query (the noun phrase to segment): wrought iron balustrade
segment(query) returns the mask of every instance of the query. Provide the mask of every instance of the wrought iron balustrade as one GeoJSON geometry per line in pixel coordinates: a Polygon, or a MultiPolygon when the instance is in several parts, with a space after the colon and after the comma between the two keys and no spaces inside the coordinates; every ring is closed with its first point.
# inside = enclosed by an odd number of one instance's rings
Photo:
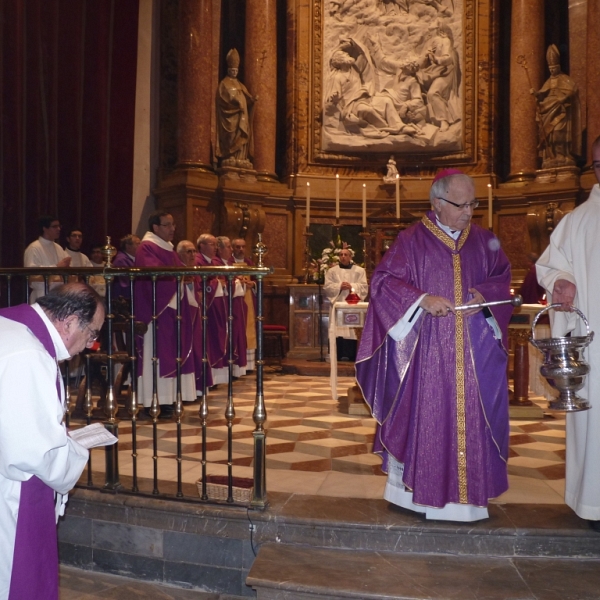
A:
{"type": "MultiPolygon", "coordinates": [[[[153,374],[151,415],[153,431],[153,495],[160,495],[158,472],[158,421],[160,410],[157,388],[158,370],[156,340],[156,285],[162,280],[175,281],[177,285],[176,304],[176,396],[174,411],[177,433],[177,491],[174,497],[183,498],[182,469],[182,419],[185,413],[181,391],[182,341],[182,328],[190,326],[182,317],[182,289],[196,277],[202,281],[202,291],[206,291],[208,282],[217,277],[226,280],[227,298],[227,329],[228,392],[224,417],[227,424],[227,502],[233,503],[233,428],[235,413],[233,386],[234,341],[233,332],[233,302],[236,277],[249,277],[256,282],[256,321],[257,343],[255,356],[256,388],[253,416],[255,427],[253,433],[253,491],[250,506],[263,509],[267,504],[266,477],[266,437],[264,425],[267,418],[263,390],[263,278],[273,271],[269,267],[234,266],[141,268],[0,268],[0,308],[28,301],[32,284],[43,287],[45,294],[53,286],[64,282],[102,277],[105,283],[106,320],[102,332],[102,346],[100,353],[105,373],[106,397],[104,405],[106,428],[118,437],[119,431],[118,409],[114,387],[115,363],[127,361],[131,366],[130,392],[127,405],[132,431],[132,457],[131,488],[125,489],[119,478],[119,458],[118,445],[105,447],[106,465],[104,489],[139,493],[137,444],[140,406],[138,402],[136,368],[138,357],[136,350],[136,336],[140,335],[139,323],[136,319],[136,281],[141,278],[151,282],[153,317],[148,326],[153,328],[153,374]],[[116,277],[127,280],[131,301],[128,312],[117,324],[117,299],[113,297],[113,283],[116,277]],[[127,344],[125,357],[114,349],[114,333],[126,333],[127,344]]],[[[207,436],[209,409],[206,384],[209,365],[207,337],[208,306],[206,293],[202,293],[198,306],[202,321],[203,351],[202,361],[203,381],[202,397],[198,413],[201,423],[202,456],[199,477],[201,481],[200,501],[210,501],[207,492],[207,436]]],[[[84,354],[87,375],[84,408],[89,424],[93,410],[91,365],[95,354],[84,354]]],[[[72,406],[72,388],[68,385],[68,367],[66,373],[67,406],[67,424],[72,406]]],[[[88,486],[93,487],[91,458],[88,467],[88,486]]]]}

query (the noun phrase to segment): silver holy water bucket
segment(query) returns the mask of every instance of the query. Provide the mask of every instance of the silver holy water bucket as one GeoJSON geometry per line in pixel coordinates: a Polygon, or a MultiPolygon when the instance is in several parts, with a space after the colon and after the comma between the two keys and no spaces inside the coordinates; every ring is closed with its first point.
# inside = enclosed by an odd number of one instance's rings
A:
{"type": "Polygon", "coordinates": [[[590,331],[589,322],[581,311],[573,306],[573,309],[585,323],[587,331],[587,336],[535,339],[535,327],[540,316],[547,311],[562,306],[559,304],[552,304],[541,310],[534,318],[530,342],[544,354],[544,362],[540,369],[541,374],[551,386],[559,391],[559,397],[549,402],[548,409],[553,410],[571,412],[582,411],[590,408],[589,401],[578,396],[576,392],[583,387],[586,375],[591,371],[588,364],[579,354],[593,341],[594,333],[590,331]]]}

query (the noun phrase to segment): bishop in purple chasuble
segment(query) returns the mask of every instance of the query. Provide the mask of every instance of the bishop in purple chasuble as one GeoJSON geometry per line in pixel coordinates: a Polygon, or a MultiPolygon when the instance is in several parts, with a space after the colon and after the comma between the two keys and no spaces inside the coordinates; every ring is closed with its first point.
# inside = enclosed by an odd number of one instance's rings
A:
{"type": "Polygon", "coordinates": [[[486,301],[509,299],[510,264],[493,234],[474,224],[468,225],[455,240],[438,226],[435,214],[431,211],[417,224],[401,232],[376,269],[371,280],[371,298],[356,362],[357,380],[377,422],[374,452],[381,455],[386,473],[392,459],[403,466],[402,481],[415,506],[442,508],[451,503],[484,507],[507,489],[507,468],[509,431],[507,385],[507,329],[512,307],[503,305],[486,309],[468,317],[459,311],[438,319],[417,306],[424,294],[446,297],[458,306],[473,298],[468,289],[475,288],[486,301]],[[398,326],[404,327],[404,333],[393,335],[398,326]]]}

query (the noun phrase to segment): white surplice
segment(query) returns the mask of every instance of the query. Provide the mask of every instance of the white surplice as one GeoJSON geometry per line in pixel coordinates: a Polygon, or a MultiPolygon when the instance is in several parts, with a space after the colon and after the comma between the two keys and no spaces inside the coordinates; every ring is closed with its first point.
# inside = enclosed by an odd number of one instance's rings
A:
{"type": "MultiPolygon", "coordinates": [[[[539,283],[547,290],[549,304],[555,282],[559,279],[569,280],[578,287],[574,303],[588,319],[592,330],[600,337],[600,246],[597,235],[600,230],[600,186],[595,184],[587,201],[562,219],[551,235],[550,244],[536,264],[539,283]]],[[[592,408],[588,411],[567,414],[566,457],[566,478],[565,501],[581,518],[600,521],[600,478],[599,474],[600,454],[600,339],[595,339],[584,353],[591,370],[579,395],[589,401],[592,408]]],[[[585,323],[575,314],[550,310],[553,337],[562,337],[569,331],[578,336],[586,335],[585,323]]]]}
{"type": "MultiPolygon", "coordinates": [[[[0,600],[8,597],[21,488],[21,482],[29,480],[34,474],[59,494],[66,495],[74,486],[87,463],[88,451],[68,437],[63,421],[64,409],[64,393],[60,377],[61,398],[58,397],[56,387],[58,364],[48,353],[40,342],[25,325],[0,317],[0,600]]],[[[59,335],[39,306],[35,303],[34,308],[42,318],[52,338],[59,360],[67,359],[69,354],[59,335]]],[[[60,501],[57,508],[63,508],[60,501]]]]}
{"type": "MultiPolygon", "coordinates": [[[[40,236],[37,240],[31,243],[26,249],[24,253],[24,267],[56,267],[59,261],[69,256],[63,248],[54,242],[46,239],[40,236]]],[[[36,299],[45,295],[45,287],[43,281],[30,281],[31,292],[29,301],[32,305],[36,299]]],[[[56,287],[63,283],[62,277],[57,276],[50,278],[49,285],[49,289],[56,287]]]]}
{"type": "MultiPolygon", "coordinates": [[[[350,282],[355,292],[363,302],[368,293],[368,284],[365,269],[357,265],[352,264],[350,269],[342,269],[337,265],[327,270],[325,277],[325,282],[323,288],[324,293],[331,303],[330,312],[330,327],[333,322],[334,314],[333,308],[335,303],[345,301],[350,291],[340,289],[342,282],[350,282]]],[[[357,339],[354,328],[347,327],[343,328],[338,328],[337,337],[343,337],[347,339],[357,339]]]]}

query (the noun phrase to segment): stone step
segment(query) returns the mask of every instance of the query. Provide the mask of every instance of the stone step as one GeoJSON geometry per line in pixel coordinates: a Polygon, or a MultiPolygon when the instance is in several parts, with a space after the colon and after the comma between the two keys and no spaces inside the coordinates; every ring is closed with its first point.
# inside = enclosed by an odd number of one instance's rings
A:
{"type": "Polygon", "coordinates": [[[590,594],[590,590],[600,590],[600,559],[582,560],[526,557],[506,558],[407,553],[325,548],[267,543],[262,545],[245,582],[257,591],[257,600],[316,600],[320,599],[391,600],[444,600],[448,599],[525,600],[590,599],[599,597],[590,594]]]}

